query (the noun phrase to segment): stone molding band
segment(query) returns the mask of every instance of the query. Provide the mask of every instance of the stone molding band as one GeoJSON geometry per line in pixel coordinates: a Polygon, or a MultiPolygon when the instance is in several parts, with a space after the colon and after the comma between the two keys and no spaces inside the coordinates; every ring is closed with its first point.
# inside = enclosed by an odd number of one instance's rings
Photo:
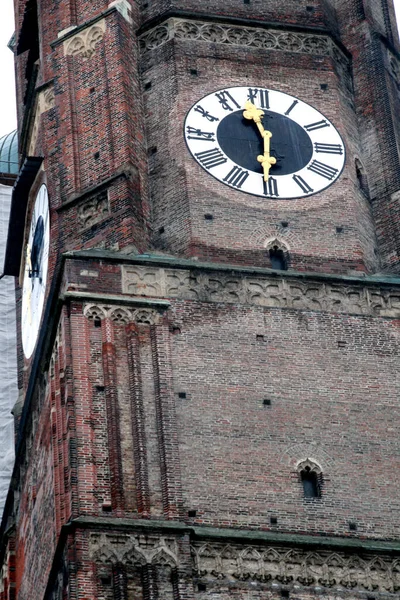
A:
{"type": "Polygon", "coordinates": [[[54,85],[52,84],[37,93],[37,97],[33,120],[33,124],[29,139],[28,154],[30,156],[35,156],[35,151],[39,130],[40,119],[42,114],[55,107],[54,85]]]}
{"type": "Polygon", "coordinates": [[[84,305],[84,315],[90,320],[102,320],[109,319],[114,322],[126,323],[133,323],[149,325],[154,325],[160,322],[160,313],[153,309],[143,308],[130,309],[125,306],[112,306],[96,303],[97,304],[92,303],[84,305]]]}
{"type": "MultiPolygon", "coordinates": [[[[343,551],[294,549],[278,545],[262,544],[254,545],[206,541],[191,543],[191,554],[194,577],[229,582],[253,582],[258,585],[269,584],[296,584],[306,588],[313,587],[316,592],[328,589],[343,593],[346,589],[355,592],[369,591],[392,593],[400,590],[400,559],[388,555],[364,554],[343,551]]],[[[177,539],[172,536],[165,537],[155,534],[145,535],[116,535],[101,533],[91,533],[89,540],[89,557],[99,564],[115,564],[119,563],[140,566],[149,565],[174,568],[179,564],[177,539]]]]}
{"type": "Polygon", "coordinates": [[[175,568],[178,564],[178,549],[176,539],[172,537],[162,537],[150,534],[145,536],[141,535],[122,535],[120,532],[118,536],[113,535],[92,533],[89,539],[89,554],[92,560],[101,563],[116,563],[142,565],[150,564],[155,565],[168,565],[175,568]]]}
{"type": "Polygon", "coordinates": [[[358,591],[393,592],[400,590],[400,561],[387,556],[364,556],[328,551],[307,551],[300,549],[290,549],[282,547],[263,547],[216,544],[192,544],[192,554],[195,564],[195,575],[203,577],[226,580],[265,582],[287,584],[296,583],[306,587],[313,586],[316,591],[326,588],[342,592],[346,590],[358,591]]]}
{"type": "Polygon", "coordinates": [[[269,28],[248,27],[175,18],[171,18],[143,34],[139,38],[140,47],[144,51],[152,50],[161,46],[172,39],[181,40],[190,40],[256,48],[325,56],[331,56],[342,61],[348,62],[347,58],[339,49],[330,36],[323,34],[292,32],[269,28]]]}
{"type": "Polygon", "coordinates": [[[222,271],[207,272],[198,270],[161,268],[148,266],[124,265],[122,269],[123,293],[150,298],[175,298],[211,302],[241,303],[270,308],[280,308],[319,311],[379,317],[400,318],[400,290],[366,284],[362,286],[358,285],[323,282],[316,280],[298,281],[280,276],[260,276],[229,274],[222,271]]]}

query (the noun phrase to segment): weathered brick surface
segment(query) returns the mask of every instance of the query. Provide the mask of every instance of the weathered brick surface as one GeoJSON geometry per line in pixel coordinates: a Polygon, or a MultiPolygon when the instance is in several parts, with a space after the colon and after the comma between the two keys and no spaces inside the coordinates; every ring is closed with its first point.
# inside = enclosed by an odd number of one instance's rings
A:
{"type": "Polygon", "coordinates": [[[156,0],[152,2],[143,2],[142,22],[146,23],[147,19],[152,19],[170,11],[186,11],[190,13],[202,14],[207,16],[237,18],[270,22],[279,22],[294,26],[321,27],[325,26],[325,19],[332,10],[327,3],[316,0],[309,1],[303,0],[288,0],[283,3],[278,0],[254,0],[248,5],[231,0],[227,0],[223,2],[214,2],[207,0],[199,3],[194,0],[156,0]]]}
{"type": "Polygon", "coordinates": [[[43,598],[122,600],[234,598],[337,598],[394,597],[400,592],[398,370],[400,304],[399,279],[361,277],[381,271],[398,272],[399,130],[395,120],[399,107],[398,47],[391,22],[392,2],[349,0],[252,0],[249,5],[235,1],[156,0],[130,3],[128,19],[104,0],[20,0],[15,2],[17,27],[30,50],[21,45],[16,61],[22,155],[43,155],[45,162],[29,198],[43,181],[48,185],[51,211],[51,246],[49,284],[55,282],[37,356],[21,365],[20,383],[26,395],[15,471],[3,525],[1,600],[43,598]],[[208,176],[189,155],[182,134],[183,118],[195,101],[216,89],[238,85],[271,87],[292,94],[315,106],[335,124],[345,141],[348,156],[344,173],[330,189],[307,199],[273,203],[234,191],[208,176]],[[264,243],[277,237],[289,250],[289,273],[259,269],[270,266],[264,243]],[[320,468],[321,498],[305,499],[298,465],[307,460],[320,468]],[[37,4],[39,43],[27,36],[25,8],[33,15],[37,4]],[[260,41],[267,32],[272,46],[247,42],[256,29],[260,41]],[[368,183],[361,191],[355,165],[361,166],[368,183]],[[224,36],[229,27],[237,28],[234,44],[224,36]]]}
{"type": "Polygon", "coordinates": [[[334,66],[329,59],[281,52],[268,52],[268,70],[264,51],[243,48],[239,55],[235,47],[214,44],[212,51],[208,43],[189,41],[169,43],[152,52],[143,75],[144,83],[152,82],[151,90],[145,92],[149,147],[158,147],[150,165],[150,183],[156,246],[168,251],[212,260],[269,267],[269,259],[264,249],[265,241],[277,237],[290,246],[291,268],[330,272],[369,271],[378,268],[374,250],[375,242],[370,210],[365,197],[358,191],[354,162],[361,152],[355,116],[334,73],[334,66]],[[191,157],[182,138],[182,118],[196,101],[211,92],[229,86],[251,86],[257,84],[285,91],[311,103],[336,124],[345,140],[348,152],[347,167],[338,182],[326,191],[306,199],[271,202],[230,189],[210,176],[191,157]],[[205,221],[204,214],[214,215],[213,221],[205,221]],[[198,77],[190,75],[190,68],[197,69],[198,77]],[[328,83],[328,90],[323,92],[319,86],[328,83]],[[287,229],[282,229],[281,222],[289,223],[287,229]],[[343,227],[339,235],[336,227],[343,227]]]}

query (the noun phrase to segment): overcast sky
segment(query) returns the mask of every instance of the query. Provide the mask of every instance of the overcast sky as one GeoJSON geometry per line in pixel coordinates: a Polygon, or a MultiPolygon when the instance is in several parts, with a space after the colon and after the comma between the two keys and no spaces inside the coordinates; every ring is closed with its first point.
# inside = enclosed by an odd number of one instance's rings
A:
{"type": "MultiPolygon", "coordinates": [[[[14,76],[13,57],[11,51],[8,49],[7,44],[13,33],[14,29],[13,0],[0,0],[1,5],[0,10],[0,79],[1,85],[0,90],[1,94],[0,99],[0,136],[7,134],[16,128],[16,119],[14,89],[14,76]]],[[[397,12],[400,20],[400,0],[394,0],[397,12]]]]}

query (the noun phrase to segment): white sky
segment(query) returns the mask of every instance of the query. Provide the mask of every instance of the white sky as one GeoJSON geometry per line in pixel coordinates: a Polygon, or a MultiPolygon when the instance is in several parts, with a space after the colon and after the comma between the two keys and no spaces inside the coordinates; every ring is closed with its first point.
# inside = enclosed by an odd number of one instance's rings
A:
{"type": "MultiPolygon", "coordinates": [[[[13,0],[0,0],[1,5],[0,10],[0,80],[1,84],[0,91],[0,137],[10,132],[16,128],[16,119],[14,89],[14,77],[13,56],[7,45],[13,33],[14,27],[13,0]]],[[[400,23],[400,0],[394,0],[395,5],[397,12],[400,23]]]]}

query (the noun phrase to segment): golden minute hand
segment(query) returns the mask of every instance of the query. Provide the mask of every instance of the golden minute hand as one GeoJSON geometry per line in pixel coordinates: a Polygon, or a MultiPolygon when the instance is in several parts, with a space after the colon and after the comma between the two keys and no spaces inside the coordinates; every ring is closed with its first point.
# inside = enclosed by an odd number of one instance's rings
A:
{"type": "Polygon", "coordinates": [[[267,182],[269,178],[269,174],[271,166],[276,164],[276,158],[270,156],[270,140],[272,136],[271,132],[264,129],[261,119],[264,114],[263,110],[259,109],[249,100],[245,105],[245,110],[243,114],[244,118],[254,121],[264,141],[264,155],[259,155],[256,159],[260,162],[264,172],[264,181],[267,182]]]}

